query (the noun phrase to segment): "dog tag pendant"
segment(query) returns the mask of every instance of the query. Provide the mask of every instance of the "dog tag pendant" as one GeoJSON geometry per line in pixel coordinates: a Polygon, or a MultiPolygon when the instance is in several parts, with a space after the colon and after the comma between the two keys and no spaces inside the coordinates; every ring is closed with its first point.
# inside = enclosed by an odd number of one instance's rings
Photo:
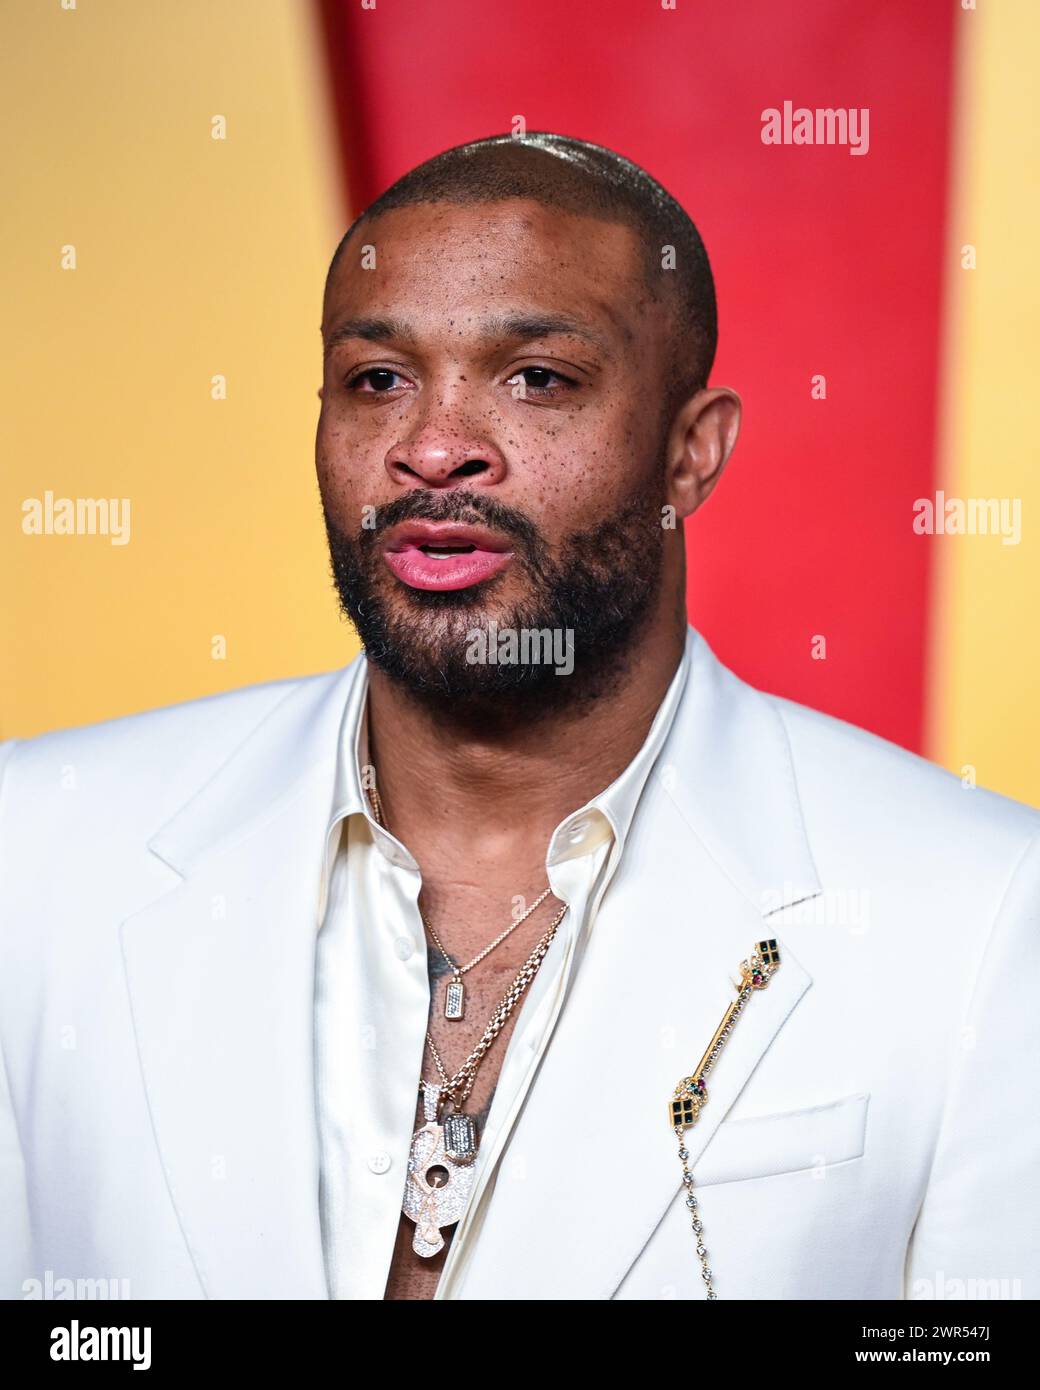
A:
{"type": "Polygon", "coordinates": [[[461,976],[457,974],[447,986],[446,991],[444,1017],[449,1020],[460,1020],[464,1017],[465,994],[464,986],[461,976]]]}
{"type": "Polygon", "coordinates": [[[445,1245],[441,1229],[457,1222],[463,1214],[472,1191],[475,1174],[473,1162],[477,1149],[476,1127],[472,1117],[458,1112],[447,1117],[444,1125],[437,1121],[440,1087],[425,1085],[424,1090],[424,1111],[426,1122],[412,1137],[402,1211],[416,1224],[412,1244],[414,1252],[425,1258],[436,1255],[445,1245]]]}
{"type": "Polygon", "coordinates": [[[461,1112],[457,1112],[445,1117],[443,1128],[444,1133],[443,1142],[446,1155],[455,1162],[461,1164],[471,1163],[477,1152],[477,1138],[475,1121],[472,1117],[461,1112]]]}

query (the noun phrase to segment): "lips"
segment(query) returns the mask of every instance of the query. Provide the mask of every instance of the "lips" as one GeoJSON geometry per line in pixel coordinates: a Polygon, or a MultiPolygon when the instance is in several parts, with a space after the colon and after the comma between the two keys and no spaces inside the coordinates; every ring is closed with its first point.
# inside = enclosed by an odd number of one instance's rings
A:
{"type": "Polygon", "coordinates": [[[481,527],[449,522],[408,522],[392,528],[384,542],[383,555],[388,567],[400,581],[415,589],[449,591],[471,587],[489,579],[507,567],[513,555],[503,535],[481,527]]]}

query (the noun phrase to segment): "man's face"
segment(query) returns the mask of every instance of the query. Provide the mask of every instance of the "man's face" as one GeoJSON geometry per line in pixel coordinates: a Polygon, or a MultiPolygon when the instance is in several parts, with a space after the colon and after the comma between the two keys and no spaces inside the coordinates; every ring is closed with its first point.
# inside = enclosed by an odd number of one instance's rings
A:
{"type": "Polygon", "coordinates": [[[322,323],[325,355],[321,413],[317,433],[317,470],[337,588],[372,661],[412,689],[453,699],[512,692],[530,704],[595,686],[629,646],[658,594],[663,542],[665,397],[669,318],[645,285],[636,235],[624,227],[518,200],[460,206],[441,203],[392,210],[355,230],[328,285],[322,323]],[[571,629],[577,684],[554,677],[553,667],[473,660],[472,633],[493,630],[571,629]]]}

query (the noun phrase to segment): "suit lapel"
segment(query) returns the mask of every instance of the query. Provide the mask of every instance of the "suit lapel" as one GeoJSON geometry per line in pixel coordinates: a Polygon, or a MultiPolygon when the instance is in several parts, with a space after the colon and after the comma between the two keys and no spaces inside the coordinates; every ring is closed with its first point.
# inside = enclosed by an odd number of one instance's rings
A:
{"type": "MultiPolygon", "coordinates": [[[[682,1188],[678,1143],[668,1123],[667,1104],[676,1083],[696,1067],[736,991],[731,982],[757,940],[778,935],[769,926],[769,913],[821,892],[804,834],[783,727],[774,706],[719,666],[702,640],[691,635],[691,675],[668,739],[643,792],[616,875],[607,890],[569,995],[497,1173],[459,1234],[473,1244],[456,1251],[438,1298],[610,1298],[682,1188]]],[[[694,1177],[712,1138],[769,1047],[783,1045],[780,1030],[811,984],[810,975],[779,939],[784,960],[768,988],[752,996],[708,1081],[709,1102],[685,1137],[694,1177]]]]}
{"type": "Polygon", "coordinates": [[[321,1246],[312,1041],[314,966],[319,884],[343,707],[360,694],[359,662],[344,669],[298,682],[203,789],[149,841],[149,849],[180,876],[164,894],[123,922],[121,932],[134,1026],[152,1122],[173,1203],[205,1292],[213,1298],[327,1297],[321,1246]]]}

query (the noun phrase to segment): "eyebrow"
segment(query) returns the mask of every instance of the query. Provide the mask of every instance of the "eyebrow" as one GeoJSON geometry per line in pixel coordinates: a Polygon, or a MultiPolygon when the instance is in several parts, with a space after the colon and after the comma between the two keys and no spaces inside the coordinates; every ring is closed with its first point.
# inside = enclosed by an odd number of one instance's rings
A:
{"type": "Polygon", "coordinates": [[[548,315],[538,314],[534,315],[514,314],[494,317],[485,321],[485,330],[489,336],[510,338],[515,340],[528,341],[555,335],[576,336],[588,342],[604,353],[610,355],[611,349],[608,341],[595,327],[563,314],[548,315]]]}
{"type": "MultiPolygon", "coordinates": [[[[490,339],[506,338],[514,341],[527,342],[555,335],[575,336],[586,341],[608,357],[613,355],[609,342],[597,329],[569,316],[560,314],[509,314],[493,316],[481,321],[481,336],[490,339]]],[[[326,356],[336,345],[354,339],[375,342],[398,341],[412,344],[416,343],[416,333],[406,321],[391,317],[354,317],[341,322],[330,333],[325,343],[326,356]]]]}
{"type": "Polygon", "coordinates": [[[332,330],[325,342],[325,350],[326,354],[334,347],[343,342],[355,339],[376,342],[395,340],[410,342],[414,342],[414,335],[408,324],[400,319],[385,317],[358,317],[345,320],[332,330]]]}

